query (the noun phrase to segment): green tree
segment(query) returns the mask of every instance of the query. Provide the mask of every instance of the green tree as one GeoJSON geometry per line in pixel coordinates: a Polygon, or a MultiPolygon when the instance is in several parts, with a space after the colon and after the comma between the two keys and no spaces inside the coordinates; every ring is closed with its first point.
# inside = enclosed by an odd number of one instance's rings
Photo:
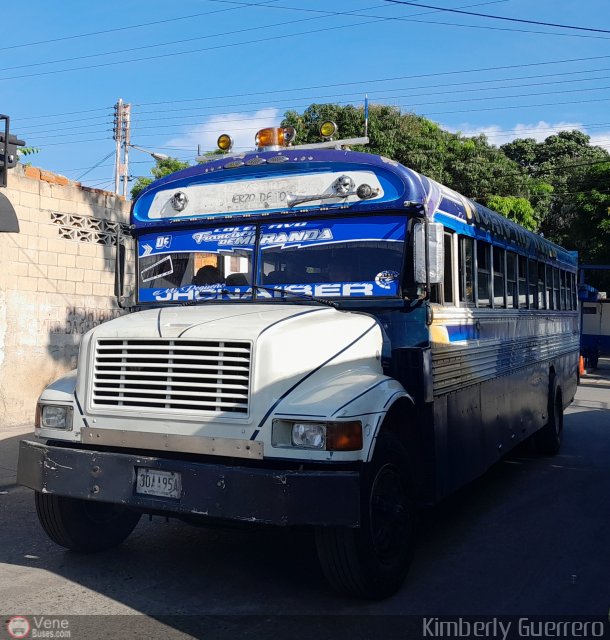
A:
{"type": "Polygon", "coordinates": [[[587,182],[587,177],[596,165],[610,160],[608,152],[600,147],[591,145],[589,136],[577,130],[560,132],[548,137],[542,143],[532,139],[519,139],[502,146],[501,150],[536,180],[547,185],[546,189],[532,200],[541,221],[541,230],[548,237],[561,244],[568,246],[574,241],[573,232],[581,215],[575,206],[577,193],[587,182]]]}
{"type": "Polygon", "coordinates": [[[167,158],[166,159],[156,160],[156,164],[151,170],[153,177],[138,177],[131,190],[131,195],[132,199],[137,198],[141,191],[155,180],[190,166],[188,162],[179,161],[177,158],[167,158]]]}
{"type": "MultiPolygon", "coordinates": [[[[542,191],[537,181],[529,177],[523,169],[497,148],[489,144],[485,136],[468,137],[446,131],[430,120],[412,113],[401,113],[397,107],[383,105],[371,105],[369,112],[369,130],[370,144],[365,147],[354,147],[354,149],[387,156],[455,190],[484,204],[489,204],[490,198],[497,196],[515,196],[526,200],[542,191]]],[[[325,120],[333,120],[339,126],[339,138],[349,138],[361,136],[364,128],[364,110],[353,105],[341,106],[334,104],[313,104],[301,114],[288,110],[281,125],[295,127],[297,131],[297,143],[319,142],[318,126],[325,120]]]]}
{"type": "Polygon", "coordinates": [[[491,196],[488,201],[487,206],[497,212],[530,230],[537,231],[540,222],[536,215],[536,211],[529,201],[523,198],[512,196],[491,196]]]}

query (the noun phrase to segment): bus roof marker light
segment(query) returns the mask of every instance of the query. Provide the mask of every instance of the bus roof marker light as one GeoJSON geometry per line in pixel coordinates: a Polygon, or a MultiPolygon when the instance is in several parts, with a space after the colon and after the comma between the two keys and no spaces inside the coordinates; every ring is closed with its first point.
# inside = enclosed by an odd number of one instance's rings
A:
{"type": "Polygon", "coordinates": [[[259,130],[256,134],[255,139],[255,143],[258,150],[278,150],[282,147],[287,147],[293,142],[296,136],[296,130],[292,127],[284,127],[282,128],[270,127],[259,130]]]}
{"type": "Polygon", "coordinates": [[[338,128],[335,122],[329,120],[322,123],[319,129],[320,135],[326,140],[331,140],[338,130],[338,128]]]}
{"type": "Polygon", "coordinates": [[[233,145],[233,140],[230,135],[226,134],[221,134],[217,140],[217,145],[220,150],[224,152],[228,152],[232,149],[233,145]]]}

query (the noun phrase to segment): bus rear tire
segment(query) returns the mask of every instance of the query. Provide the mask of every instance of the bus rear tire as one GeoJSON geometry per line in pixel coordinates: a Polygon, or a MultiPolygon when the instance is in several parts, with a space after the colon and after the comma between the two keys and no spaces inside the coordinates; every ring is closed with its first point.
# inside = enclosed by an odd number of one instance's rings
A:
{"type": "Polygon", "coordinates": [[[73,551],[88,553],[105,550],[119,545],[128,537],[138,523],[141,514],[130,510],[124,506],[65,497],[35,491],[35,502],[38,518],[46,534],[57,544],[73,551]]]}
{"type": "Polygon", "coordinates": [[[541,454],[549,456],[556,455],[559,451],[561,446],[563,431],[563,397],[562,390],[555,376],[553,376],[550,385],[548,403],[548,422],[542,429],[535,434],[535,442],[537,451],[541,454]]]}
{"type": "Polygon", "coordinates": [[[415,523],[415,507],[410,488],[407,456],[400,442],[394,437],[383,434],[378,439],[373,460],[368,470],[364,472],[361,490],[361,524],[359,528],[336,527],[318,528],[316,532],[316,544],[320,563],[324,574],[331,586],[340,593],[367,599],[378,600],[391,596],[399,590],[409,570],[414,543],[415,523]]]}

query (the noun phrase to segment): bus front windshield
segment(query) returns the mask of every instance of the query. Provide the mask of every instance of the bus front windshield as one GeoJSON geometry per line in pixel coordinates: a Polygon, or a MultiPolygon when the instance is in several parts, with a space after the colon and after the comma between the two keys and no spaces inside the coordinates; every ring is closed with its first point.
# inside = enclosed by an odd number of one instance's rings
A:
{"type": "Polygon", "coordinates": [[[300,297],[347,298],[394,297],[400,295],[400,278],[405,242],[405,218],[400,216],[380,216],[376,217],[301,221],[183,230],[142,235],[138,241],[138,280],[139,302],[162,302],[175,303],[204,300],[296,299],[300,297]]]}

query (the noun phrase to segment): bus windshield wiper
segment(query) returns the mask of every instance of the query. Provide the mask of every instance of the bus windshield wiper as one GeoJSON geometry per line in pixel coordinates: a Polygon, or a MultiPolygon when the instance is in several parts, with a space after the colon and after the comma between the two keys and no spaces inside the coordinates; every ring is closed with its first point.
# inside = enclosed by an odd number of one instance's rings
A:
{"type": "Polygon", "coordinates": [[[335,301],[318,297],[311,294],[283,289],[257,284],[251,285],[251,287],[257,291],[261,290],[274,293],[279,292],[283,295],[286,294],[313,301],[338,309],[340,305],[335,301]]]}

